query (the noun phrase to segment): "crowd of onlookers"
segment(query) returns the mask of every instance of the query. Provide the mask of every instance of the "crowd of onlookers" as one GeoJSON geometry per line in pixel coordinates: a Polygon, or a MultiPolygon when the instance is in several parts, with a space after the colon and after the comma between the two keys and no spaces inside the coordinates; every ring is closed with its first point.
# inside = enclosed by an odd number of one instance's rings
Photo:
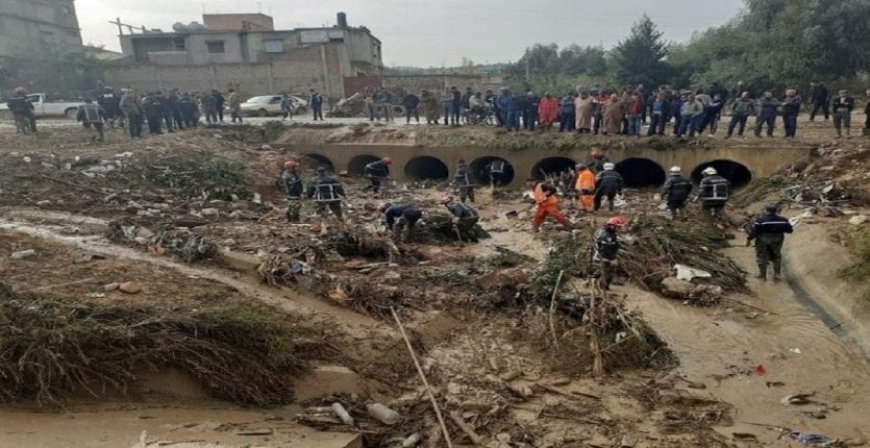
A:
{"type": "MultiPolygon", "coordinates": [[[[389,89],[367,90],[364,95],[370,120],[393,121],[394,105],[399,103],[403,106],[406,122],[420,122],[421,111],[428,124],[460,125],[465,124],[491,124],[511,131],[559,128],[559,132],[573,132],[608,135],[647,136],[671,134],[677,136],[716,135],[722,116],[730,116],[725,137],[743,136],[750,117],[756,117],[752,127],[756,136],[772,136],[779,117],[786,137],[795,137],[797,132],[797,117],[804,103],[797,88],[787,88],[779,99],[769,90],[756,97],[740,83],[731,91],[715,83],[704,89],[688,91],[663,86],[652,91],[639,84],[636,88],[617,91],[596,85],[589,88],[578,88],[560,97],[547,92],[541,97],[531,91],[515,93],[508,89],[476,91],[469,87],[464,92],[454,86],[439,93],[423,90],[419,96],[410,92],[399,99],[389,89]]],[[[838,135],[851,129],[851,114],[856,102],[844,89],[833,96],[824,83],[812,83],[809,104],[812,108],[810,119],[814,120],[817,113],[822,112],[827,121],[832,114],[838,135]]],[[[870,100],[864,110],[866,117],[865,127],[870,128],[870,100]]]]}

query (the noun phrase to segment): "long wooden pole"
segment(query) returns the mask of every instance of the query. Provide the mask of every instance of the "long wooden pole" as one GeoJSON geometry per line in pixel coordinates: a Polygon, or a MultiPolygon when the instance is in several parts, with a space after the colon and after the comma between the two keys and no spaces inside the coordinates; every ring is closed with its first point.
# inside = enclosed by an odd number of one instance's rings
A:
{"type": "Polygon", "coordinates": [[[394,319],[396,322],[403,338],[420,377],[426,389],[440,425],[448,448],[453,448],[452,442],[443,417],[432,390],[424,373],[409,339],[394,307],[391,307],[390,310],[394,319]]]}

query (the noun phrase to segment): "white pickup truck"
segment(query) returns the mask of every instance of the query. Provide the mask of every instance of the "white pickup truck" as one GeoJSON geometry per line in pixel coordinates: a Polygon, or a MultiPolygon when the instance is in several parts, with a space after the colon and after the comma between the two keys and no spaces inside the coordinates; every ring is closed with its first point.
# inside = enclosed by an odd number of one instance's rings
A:
{"type": "MultiPolygon", "coordinates": [[[[77,114],[78,108],[84,102],[48,102],[45,98],[45,94],[41,93],[35,93],[26,96],[34,107],[34,115],[37,117],[62,116],[71,119],[75,119],[77,114]]],[[[12,120],[12,115],[8,108],[7,102],[5,100],[0,103],[0,119],[7,120],[12,120]]]]}

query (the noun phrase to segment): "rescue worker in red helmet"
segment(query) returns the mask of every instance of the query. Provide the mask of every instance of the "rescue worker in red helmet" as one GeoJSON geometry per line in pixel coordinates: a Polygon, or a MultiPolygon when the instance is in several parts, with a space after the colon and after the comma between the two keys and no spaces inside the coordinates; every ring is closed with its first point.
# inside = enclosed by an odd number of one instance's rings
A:
{"type": "Polygon", "coordinates": [[[281,184],[285,190],[288,203],[285,215],[289,222],[298,222],[300,219],[300,213],[304,191],[302,178],[298,172],[298,162],[291,160],[284,161],[284,170],[281,176],[281,184]]]}
{"type": "Polygon", "coordinates": [[[609,290],[617,265],[617,258],[620,247],[617,231],[626,225],[626,219],[620,216],[610,217],[605,223],[604,226],[595,233],[593,239],[593,244],[592,261],[597,271],[597,275],[601,277],[602,285],[602,289],[609,290]]]}
{"type": "Polygon", "coordinates": [[[384,157],[383,159],[367,164],[364,169],[364,175],[370,180],[370,185],[364,188],[362,192],[366,192],[372,190],[375,195],[379,193],[382,181],[389,179],[390,173],[389,167],[392,163],[392,159],[389,157],[384,157]]]}

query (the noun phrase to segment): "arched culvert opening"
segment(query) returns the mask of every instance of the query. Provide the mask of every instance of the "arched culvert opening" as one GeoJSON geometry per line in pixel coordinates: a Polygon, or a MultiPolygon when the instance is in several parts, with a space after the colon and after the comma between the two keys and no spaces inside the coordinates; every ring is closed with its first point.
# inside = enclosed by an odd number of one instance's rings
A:
{"type": "Polygon", "coordinates": [[[514,178],[515,174],[513,166],[507,161],[499,157],[489,156],[474,159],[469,165],[475,177],[476,182],[480,185],[489,185],[491,181],[489,174],[489,170],[488,165],[493,162],[500,161],[504,163],[504,169],[500,184],[505,185],[510,184],[514,178]]]}
{"type": "Polygon", "coordinates": [[[624,186],[632,188],[639,188],[650,187],[663,185],[666,179],[666,175],[664,169],[657,163],[649,159],[641,158],[629,158],[620,162],[615,165],[615,170],[621,174],[624,180],[624,186]]]}
{"type": "Polygon", "coordinates": [[[352,158],[348,165],[348,173],[352,175],[363,175],[364,173],[365,166],[370,163],[380,160],[382,158],[377,156],[369,155],[360,155],[352,158]]]}
{"type": "Polygon", "coordinates": [[[302,159],[302,163],[305,168],[314,169],[321,166],[326,168],[330,172],[335,172],[335,167],[332,161],[326,157],[318,154],[311,153],[304,155],[302,159]]]}
{"type": "Polygon", "coordinates": [[[547,176],[555,176],[560,174],[575,167],[576,163],[573,159],[562,157],[552,157],[541,160],[532,167],[530,175],[531,178],[542,179],[547,176]]]}
{"type": "Polygon", "coordinates": [[[717,174],[729,180],[733,188],[739,188],[748,184],[752,179],[752,175],[750,171],[745,165],[729,160],[715,160],[713,161],[704,163],[695,168],[692,174],[692,180],[697,183],[702,179],[702,171],[708,167],[712,167],[717,170],[717,174]]]}
{"type": "Polygon", "coordinates": [[[411,159],[405,167],[405,174],[407,178],[415,180],[443,180],[449,178],[449,170],[446,164],[437,158],[429,156],[419,156],[411,159]]]}

